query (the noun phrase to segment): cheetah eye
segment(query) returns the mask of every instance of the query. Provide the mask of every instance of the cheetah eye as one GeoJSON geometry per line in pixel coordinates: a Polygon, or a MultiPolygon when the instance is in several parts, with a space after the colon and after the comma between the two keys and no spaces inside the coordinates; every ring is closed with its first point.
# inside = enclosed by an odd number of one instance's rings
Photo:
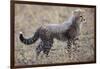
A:
{"type": "Polygon", "coordinates": [[[81,15],[80,17],[82,17],[81,15]]]}

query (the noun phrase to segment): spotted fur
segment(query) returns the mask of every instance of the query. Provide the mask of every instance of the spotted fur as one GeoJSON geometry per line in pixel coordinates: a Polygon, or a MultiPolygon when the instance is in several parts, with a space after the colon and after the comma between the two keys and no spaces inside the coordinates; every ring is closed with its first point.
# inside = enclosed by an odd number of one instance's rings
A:
{"type": "Polygon", "coordinates": [[[29,45],[30,44],[35,43],[40,37],[41,41],[37,47],[36,49],[37,57],[39,55],[41,51],[44,51],[42,52],[48,56],[50,50],[53,45],[53,43],[54,41],[52,40],[57,39],[63,41],[67,41],[67,46],[69,51],[73,42],[73,45],[75,40],[79,34],[80,28],[80,23],[83,21],[79,19],[82,17],[83,20],[83,16],[81,14],[81,10],[76,10],[74,11],[73,12],[71,16],[68,21],[63,22],[65,23],[59,24],[50,24],[43,26],[39,27],[36,31],[34,35],[30,38],[26,39],[25,37],[24,39],[22,32],[19,36],[19,37],[22,43],[29,45]]]}

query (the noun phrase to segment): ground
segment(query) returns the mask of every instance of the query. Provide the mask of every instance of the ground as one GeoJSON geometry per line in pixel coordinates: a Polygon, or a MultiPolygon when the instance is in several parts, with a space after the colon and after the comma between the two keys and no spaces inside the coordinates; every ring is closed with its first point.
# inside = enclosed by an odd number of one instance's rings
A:
{"type": "Polygon", "coordinates": [[[44,64],[60,63],[64,63],[81,62],[90,62],[95,61],[95,53],[94,36],[94,14],[94,8],[83,8],[77,7],[57,6],[36,5],[22,4],[16,4],[15,7],[15,39],[15,65],[27,65],[44,64]],[[66,51],[65,47],[67,46],[66,42],[57,40],[55,38],[53,46],[49,54],[49,57],[45,57],[40,55],[38,60],[36,60],[36,54],[35,50],[38,44],[39,44],[39,40],[35,43],[31,45],[26,45],[20,42],[19,37],[19,32],[24,32],[24,36],[27,37],[31,37],[33,35],[37,28],[41,26],[46,24],[57,23],[62,23],[67,20],[71,15],[73,10],[77,9],[78,8],[85,10],[85,14],[84,15],[86,19],[87,22],[84,24],[82,24],[81,34],[80,37],[80,41],[78,42],[80,46],[81,47],[77,48],[79,50],[74,50],[75,46],[73,46],[72,51],[71,58],[69,58],[68,53],[66,51]]]}

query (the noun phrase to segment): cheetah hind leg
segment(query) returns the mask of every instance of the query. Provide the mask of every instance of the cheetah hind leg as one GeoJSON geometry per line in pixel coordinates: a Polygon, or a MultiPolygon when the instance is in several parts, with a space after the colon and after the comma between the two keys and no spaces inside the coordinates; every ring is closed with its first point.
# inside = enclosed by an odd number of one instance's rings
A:
{"type": "Polygon", "coordinates": [[[42,40],[38,46],[37,45],[36,52],[36,60],[38,60],[40,54],[43,49],[42,48],[43,44],[42,40]]]}

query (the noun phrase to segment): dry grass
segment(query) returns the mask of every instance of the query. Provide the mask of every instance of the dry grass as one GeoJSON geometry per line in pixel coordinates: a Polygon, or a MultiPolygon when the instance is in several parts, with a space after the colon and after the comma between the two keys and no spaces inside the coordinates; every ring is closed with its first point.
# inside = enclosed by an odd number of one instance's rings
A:
{"type": "MultiPolygon", "coordinates": [[[[50,6],[33,5],[21,4],[16,4],[15,7],[15,65],[27,65],[44,64],[60,63],[64,63],[79,62],[87,62],[94,61],[94,54],[95,56],[94,49],[95,48],[94,41],[94,9],[92,8],[80,8],[86,11],[85,13],[85,17],[87,21],[87,23],[82,25],[82,29],[80,37],[81,38],[80,43],[79,41],[80,47],[79,46],[78,51],[73,49],[72,50],[71,58],[69,58],[65,48],[66,46],[66,42],[63,42],[55,39],[54,42],[54,44],[51,50],[48,58],[44,57],[43,58],[40,54],[38,61],[35,58],[36,56],[35,52],[36,46],[37,46],[39,41],[31,45],[24,45],[24,44],[20,42],[19,37],[19,32],[22,31],[23,31],[25,36],[28,37],[32,36],[36,29],[40,26],[45,24],[54,23],[61,23],[68,19],[72,11],[80,7],[66,7],[50,6]]],[[[74,49],[74,46],[73,47],[74,49]]]]}

